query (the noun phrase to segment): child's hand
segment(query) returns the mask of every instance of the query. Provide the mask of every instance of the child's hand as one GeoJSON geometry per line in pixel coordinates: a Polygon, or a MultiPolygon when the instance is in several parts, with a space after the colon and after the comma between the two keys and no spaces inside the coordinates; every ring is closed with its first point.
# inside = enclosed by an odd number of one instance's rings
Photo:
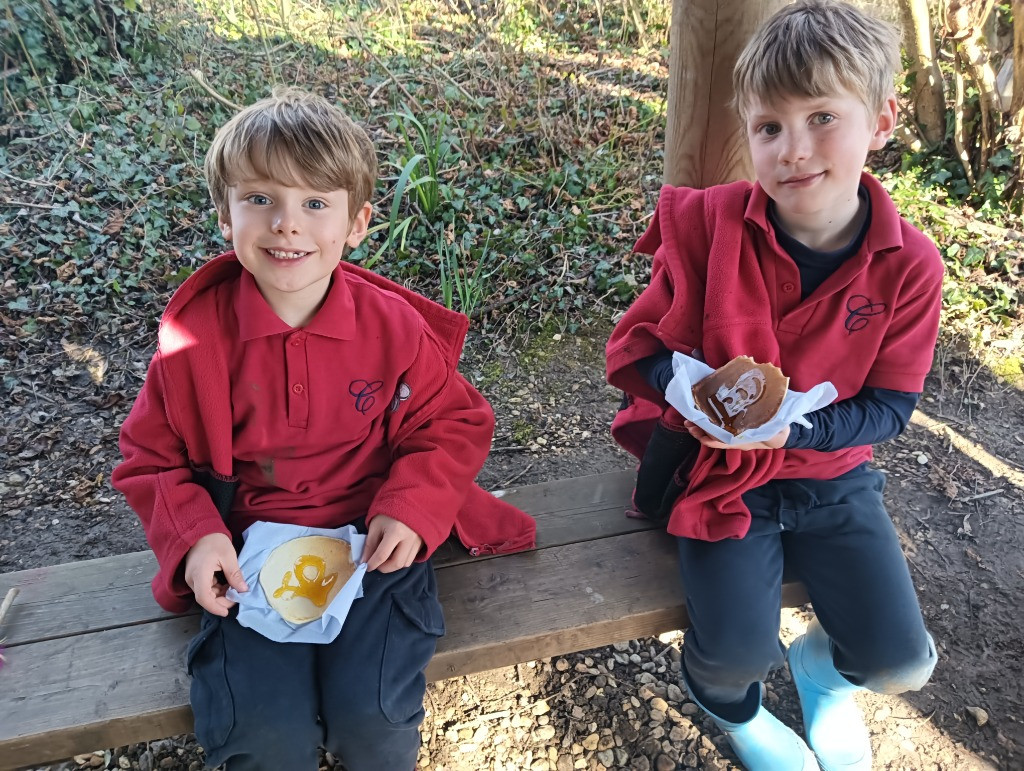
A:
{"type": "Polygon", "coordinates": [[[691,421],[685,419],[684,424],[690,434],[706,447],[717,449],[751,450],[756,449],[777,449],[783,447],[790,434],[790,429],[788,425],[772,438],[759,442],[732,444],[727,445],[711,436],[691,421]]]}
{"type": "Polygon", "coordinates": [[[248,587],[241,572],[234,546],[230,538],[221,533],[211,533],[199,539],[186,555],[184,579],[194,593],[197,603],[209,612],[219,616],[227,616],[229,609],[236,604],[224,596],[229,586],[240,592],[248,592],[248,587]],[[229,585],[221,584],[215,577],[216,571],[222,571],[229,585]]]}
{"type": "Polygon", "coordinates": [[[407,567],[412,564],[423,544],[422,538],[414,531],[403,523],[385,515],[378,515],[370,520],[366,539],[363,550],[363,559],[369,571],[380,569],[384,574],[407,567]]]}

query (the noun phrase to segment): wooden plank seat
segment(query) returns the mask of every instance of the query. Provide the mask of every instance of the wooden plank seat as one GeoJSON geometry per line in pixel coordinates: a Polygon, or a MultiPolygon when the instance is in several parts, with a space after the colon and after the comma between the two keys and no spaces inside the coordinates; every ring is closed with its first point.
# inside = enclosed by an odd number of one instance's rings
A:
{"type": "MultiPolygon", "coordinates": [[[[520,554],[472,558],[460,547],[445,543],[435,560],[447,631],[426,674],[433,681],[596,647],[686,627],[684,593],[679,585],[674,540],[647,521],[625,518],[634,479],[632,472],[616,472],[527,486],[506,492],[506,498],[538,519],[538,549],[520,554]]],[[[193,726],[188,697],[189,682],[183,666],[185,647],[197,629],[198,612],[178,616],[161,611],[152,598],[149,584],[155,565],[151,552],[140,552],[0,575],[0,599],[12,585],[21,591],[4,624],[7,664],[0,672],[0,769],[63,759],[79,753],[190,732],[193,726]]],[[[786,583],[783,600],[789,607],[807,601],[800,584],[786,583]]]]}

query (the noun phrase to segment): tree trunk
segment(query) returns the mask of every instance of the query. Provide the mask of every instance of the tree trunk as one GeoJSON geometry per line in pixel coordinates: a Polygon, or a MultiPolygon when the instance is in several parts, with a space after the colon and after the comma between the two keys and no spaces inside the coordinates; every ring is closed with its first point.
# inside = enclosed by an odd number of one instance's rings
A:
{"type": "Polygon", "coordinates": [[[674,0],[670,33],[669,83],[664,179],[666,183],[700,188],[735,180],[753,178],[744,132],[736,114],[729,106],[732,95],[732,69],[740,52],[753,33],[767,17],[786,4],[787,0],[761,0],[755,3],[738,0],[674,0]]]}
{"type": "Polygon", "coordinates": [[[1013,26],[1013,85],[1011,105],[1011,111],[1014,126],[1018,129],[1017,141],[1024,140],[1024,0],[1013,0],[1012,6],[1013,26]]]}
{"type": "Polygon", "coordinates": [[[1012,7],[1013,29],[1013,85],[1010,116],[1009,142],[1015,146],[1016,164],[1016,180],[1011,197],[1018,202],[1024,197],[1024,0],[1013,0],[1012,7]]]}
{"type": "Polygon", "coordinates": [[[935,56],[935,44],[926,0],[899,0],[906,52],[909,60],[913,82],[911,93],[917,125],[921,139],[929,147],[935,147],[944,140],[946,125],[942,78],[935,56]]]}
{"type": "Polygon", "coordinates": [[[995,149],[995,126],[999,124],[1001,114],[996,95],[995,74],[990,63],[989,50],[982,33],[986,20],[993,9],[995,0],[950,0],[946,20],[946,34],[955,41],[957,56],[960,66],[967,71],[979,93],[980,134],[977,138],[978,154],[978,175],[982,174],[988,166],[988,161],[995,149]]]}

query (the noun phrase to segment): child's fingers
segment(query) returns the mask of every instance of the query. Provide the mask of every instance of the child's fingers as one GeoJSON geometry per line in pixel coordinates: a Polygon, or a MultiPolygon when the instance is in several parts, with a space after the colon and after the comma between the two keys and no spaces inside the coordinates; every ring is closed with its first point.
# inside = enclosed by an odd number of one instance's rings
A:
{"type": "Polygon", "coordinates": [[[236,603],[228,599],[224,596],[219,596],[214,599],[214,604],[218,610],[216,611],[217,615],[227,616],[229,611],[236,603]]]}
{"type": "Polygon", "coordinates": [[[237,556],[232,553],[231,557],[225,561],[229,564],[222,564],[222,571],[229,586],[239,592],[248,592],[249,588],[245,580],[237,560],[237,556]]]}
{"type": "Polygon", "coordinates": [[[400,568],[405,568],[410,566],[414,561],[420,547],[420,543],[415,540],[404,543],[403,553],[402,554],[400,568]]]}
{"type": "Polygon", "coordinates": [[[234,604],[222,597],[217,597],[218,585],[215,579],[211,579],[210,583],[197,586],[194,591],[197,603],[206,610],[215,615],[222,616],[227,616],[229,608],[234,604]],[[229,603],[226,606],[222,603],[229,603]]]}
{"type": "Polygon", "coordinates": [[[377,531],[377,542],[375,547],[366,558],[367,570],[371,571],[379,569],[382,565],[388,561],[395,549],[398,542],[394,533],[386,528],[377,531]]]}
{"type": "Polygon", "coordinates": [[[371,561],[375,559],[377,551],[381,542],[382,534],[377,528],[371,526],[368,531],[363,547],[361,561],[366,564],[368,570],[376,569],[370,565],[371,561]]]}
{"type": "Polygon", "coordinates": [[[382,564],[378,569],[382,572],[392,572],[409,567],[414,561],[422,543],[421,539],[415,537],[403,539],[398,543],[387,561],[382,564]]]}
{"type": "MultiPolygon", "coordinates": [[[[390,543],[385,537],[371,556],[367,562],[367,571],[373,571],[379,569],[389,562],[394,552],[394,544],[390,543]]],[[[390,572],[390,570],[385,570],[382,572],[390,572]]]]}

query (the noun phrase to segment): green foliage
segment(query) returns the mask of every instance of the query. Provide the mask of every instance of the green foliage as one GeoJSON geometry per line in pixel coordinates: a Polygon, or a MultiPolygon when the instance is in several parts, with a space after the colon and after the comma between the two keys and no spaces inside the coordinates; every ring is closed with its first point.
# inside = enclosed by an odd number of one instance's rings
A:
{"type": "Polygon", "coordinates": [[[8,178],[33,181],[0,239],[0,250],[9,255],[17,278],[33,289],[30,296],[22,295],[11,309],[41,311],[46,300],[65,295],[82,307],[102,303],[108,295],[131,292],[128,302],[145,301],[144,281],[181,266],[200,250],[208,208],[205,191],[198,182],[193,150],[202,126],[170,95],[158,90],[142,95],[123,93],[111,85],[90,83],[86,86],[59,85],[45,90],[49,110],[23,113],[25,138],[16,138],[0,148],[0,167],[8,178]]]}
{"type": "Polygon", "coordinates": [[[445,166],[462,158],[453,138],[445,132],[447,118],[444,114],[430,116],[427,120],[431,125],[431,130],[410,113],[397,115],[399,127],[405,143],[406,151],[422,161],[426,167],[425,175],[419,172],[419,162],[405,165],[410,169],[411,188],[415,190],[422,213],[430,219],[450,196],[450,190],[441,177],[445,166]]]}
{"type": "MultiPolygon", "coordinates": [[[[103,15],[92,12],[93,0],[62,0],[56,23],[45,11],[58,0],[2,0],[0,45],[17,67],[0,104],[9,132],[0,142],[0,194],[7,203],[0,223],[1,279],[14,279],[19,291],[0,296],[0,312],[60,320],[120,313],[129,305],[153,320],[168,292],[220,248],[200,166],[214,131],[240,106],[265,96],[276,82],[295,83],[327,95],[369,130],[385,172],[370,235],[350,257],[469,315],[491,307],[557,317],[565,330],[601,307],[628,304],[648,279],[650,260],[630,255],[632,245],[646,226],[660,180],[665,112],[663,56],[669,4],[646,0],[607,0],[599,4],[560,0],[506,0],[493,6],[460,0],[288,0],[193,0],[144,6],[128,0],[102,0],[103,15]]],[[[1014,158],[1000,151],[972,189],[958,160],[947,151],[905,156],[901,172],[885,181],[901,209],[937,241],[948,266],[947,317],[959,323],[1017,324],[1022,265],[1017,246],[993,235],[1007,226],[1024,232],[1004,207],[1014,158]]]]}
{"type": "Polygon", "coordinates": [[[1024,265],[1016,231],[987,223],[985,218],[1007,221],[1013,217],[991,201],[981,201],[978,210],[956,208],[956,199],[948,193],[950,180],[956,176],[938,163],[916,165],[905,163],[903,173],[883,180],[901,212],[934,240],[939,247],[947,269],[947,281],[944,291],[944,304],[947,321],[953,324],[974,325],[978,323],[1009,325],[1019,318],[1018,288],[1024,265]]]}
{"type": "Polygon", "coordinates": [[[116,70],[124,60],[139,60],[152,51],[159,42],[149,15],[142,14],[135,0],[4,0],[3,11],[0,15],[0,51],[10,60],[19,64],[19,77],[33,79],[39,83],[70,83],[77,78],[103,78],[116,70]]]}
{"type": "Polygon", "coordinates": [[[469,239],[465,239],[463,244],[450,244],[439,234],[437,242],[437,250],[440,268],[440,279],[443,302],[450,309],[455,307],[454,299],[458,299],[460,312],[472,316],[488,294],[487,279],[496,272],[497,267],[491,267],[492,257],[489,247],[489,238],[478,252],[475,267],[470,269],[469,264],[473,254],[473,246],[469,239]]]}

